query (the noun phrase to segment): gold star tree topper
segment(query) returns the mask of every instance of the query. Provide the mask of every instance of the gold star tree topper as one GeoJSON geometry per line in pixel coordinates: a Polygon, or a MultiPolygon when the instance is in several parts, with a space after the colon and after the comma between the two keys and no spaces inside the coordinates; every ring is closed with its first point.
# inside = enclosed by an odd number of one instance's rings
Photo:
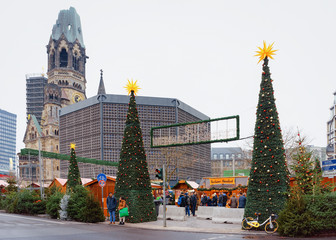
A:
{"type": "Polygon", "coordinates": [[[131,94],[132,90],[133,91],[135,95],[136,95],[139,89],[141,89],[137,84],[137,79],[135,82],[132,80],[130,81],[129,79],[128,82],[126,86],[124,88],[128,91],[128,95],[131,94]]]}
{"type": "Polygon", "coordinates": [[[275,52],[279,50],[273,50],[273,46],[274,42],[271,44],[267,46],[265,41],[263,41],[263,48],[258,47],[259,51],[256,51],[256,53],[258,54],[254,55],[259,57],[259,59],[258,63],[267,57],[271,58],[272,59],[274,58],[271,56],[275,55],[275,52]]]}
{"type": "Polygon", "coordinates": [[[75,149],[76,146],[75,143],[71,143],[70,146],[71,149],[75,149]]]}

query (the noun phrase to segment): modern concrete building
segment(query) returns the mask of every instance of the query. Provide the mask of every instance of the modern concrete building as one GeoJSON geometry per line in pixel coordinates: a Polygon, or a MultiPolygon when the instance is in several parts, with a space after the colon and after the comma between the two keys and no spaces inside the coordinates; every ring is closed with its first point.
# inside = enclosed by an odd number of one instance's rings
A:
{"type": "Polygon", "coordinates": [[[239,147],[229,147],[225,148],[211,148],[211,177],[224,177],[226,172],[231,172],[232,176],[233,166],[233,161],[235,162],[234,167],[235,165],[235,175],[239,175],[246,176],[248,173],[251,159],[246,152],[245,152],[239,147]]]}
{"type": "MultiPolygon", "coordinates": [[[[119,161],[120,152],[124,130],[127,111],[130,97],[126,95],[105,94],[102,78],[101,79],[98,95],[61,109],[60,112],[60,153],[66,154],[70,154],[70,150],[69,146],[73,141],[76,145],[76,153],[78,156],[117,162],[119,161]]],[[[136,99],[143,136],[149,170],[152,180],[155,176],[155,169],[162,166],[163,158],[165,160],[164,149],[150,148],[150,131],[152,127],[185,122],[190,122],[209,119],[209,117],[177,99],[167,98],[136,96],[136,99]]],[[[168,164],[168,174],[170,173],[170,180],[184,179],[199,180],[203,177],[210,177],[210,144],[175,148],[170,148],[171,152],[176,152],[176,158],[168,164]]],[[[111,167],[102,169],[102,167],[80,164],[81,177],[95,177],[102,171],[107,174],[112,175],[116,175],[117,167],[111,167]]],[[[61,177],[67,177],[67,162],[61,162],[61,177]]]]}
{"type": "Polygon", "coordinates": [[[44,103],[44,88],[47,84],[47,78],[44,76],[40,74],[27,74],[26,77],[26,112],[27,116],[31,114],[35,115],[39,123],[40,125],[41,123],[42,111],[43,111],[44,103]]]}
{"type": "Polygon", "coordinates": [[[8,175],[11,171],[15,173],[17,169],[16,158],[16,130],[17,116],[14,114],[1,109],[0,110],[0,174],[8,175]]]}
{"type": "Polygon", "coordinates": [[[334,97],[334,98],[332,106],[330,108],[330,119],[327,123],[327,151],[328,159],[336,159],[336,92],[333,93],[334,97]]]}

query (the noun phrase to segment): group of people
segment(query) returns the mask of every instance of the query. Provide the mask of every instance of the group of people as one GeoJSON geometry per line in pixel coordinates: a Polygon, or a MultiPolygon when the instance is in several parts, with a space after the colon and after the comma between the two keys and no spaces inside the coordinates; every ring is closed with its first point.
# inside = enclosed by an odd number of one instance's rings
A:
{"type": "Polygon", "coordinates": [[[190,209],[193,216],[195,216],[196,209],[197,203],[198,201],[197,196],[195,192],[192,192],[189,196],[188,192],[184,192],[182,191],[178,199],[178,205],[185,208],[185,214],[188,216],[190,216],[190,209]]]}
{"type": "Polygon", "coordinates": [[[231,197],[226,195],[226,193],[222,192],[224,193],[219,193],[217,197],[217,193],[212,194],[212,198],[206,194],[201,195],[201,205],[204,206],[216,206],[221,207],[240,208],[245,208],[246,202],[246,195],[245,193],[241,193],[236,197],[236,193],[233,193],[231,197]]]}
{"type": "MultiPolygon", "coordinates": [[[[115,224],[115,220],[116,220],[115,216],[117,205],[117,201],[113,194],[110,192],[106,200],[106,202],[110,217],[110,223],[108,224],[115,224]]],[[[127,207],[126,202],[126,200],[122,197],[120,197],[119,202],[118,208],[119,212],[121,211],[120,210],[127,207]]],[[[125,223],[125,217],[120,217],[120,213],[119,215],[119,221],[120,219],[119,225],[124,225],[125,223]]]]}

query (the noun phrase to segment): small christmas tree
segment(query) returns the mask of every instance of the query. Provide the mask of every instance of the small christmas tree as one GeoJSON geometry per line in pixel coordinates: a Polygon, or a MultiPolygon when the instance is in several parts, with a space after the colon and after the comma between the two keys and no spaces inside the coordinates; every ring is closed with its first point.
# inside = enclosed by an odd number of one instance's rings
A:
{"type": "Polygon", "coordinates": [[[70,163],[68,173],[67,187],[67,190],[72,192],[74,190],[75,186],[83,184],[81,182],[80,174],[76,158],[75,145],[76,144],[72,144],[70,145],[71,151],[70,163]]]}
{"type": "Polygon", "coordinates": [[[244,216],[250,217],[254,216],[255,211],[261,213],[260,220],[263,221],[269,217],[273,213],[279,213],[283,207],[287,198],[287,193],[289,189],[289,174],[285,158],[285,153],[277,110],[275,103],[274,92],[272,84],[271,74],[268,65],[268,57],[273,59],[272,56],[276,50],[272,50],[273,44],[267,47],[264,41],[264,48],[257,52],[260,59],[264,61],[263,66],[262,80],[260,86],[259,100],[257,110],[257,117],[255,127],[252,162],[251,166],[250,177],[248,185],[247,200],[244,216]]]}
{"type": "Polygon", "coordinates": [[[141,128],[136,105],[135,95],[138,89],[139,89],[135,82],[128,81],[127,89],[130,96],[129,106],[128,110],[126,123],[120,156],[120,162],[118,169],[115,194],[118,200],[122,197],[126,198],[126,203],[129,208],[129,216],[125,220],[133,223],[142,222],[154,221],[157,219],[154,206],[153,197],[151,190],[151,186],[145,153],[141,128]]]}
{"type": "Polygon", "coordinates": [[[319,159],[315,158],[316,159],[312,159],[313,153],[312,151],[308,151],[304,145],[304,139],[301,138],[300,133],[298,133],[298,143],[297,152],[293,156],[294,163],[291,168],[295,173],[295,177],[298,188],[299,194],[317,194],[326,191],[330,190],[329,186],[325,184],[322,184],[322,173],[319,159]]]}

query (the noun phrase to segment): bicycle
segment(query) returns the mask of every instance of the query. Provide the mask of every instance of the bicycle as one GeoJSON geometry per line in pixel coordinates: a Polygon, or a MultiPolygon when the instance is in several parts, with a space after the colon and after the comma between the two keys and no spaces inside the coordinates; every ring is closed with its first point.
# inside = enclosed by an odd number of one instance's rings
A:
{"type": "Polygon", "coordinates": [[[242,221],[242,228],[245,230],[249,230],[253,228],[258,228],[261,226],[265,225],[265,232],[270,234],[276,232],[278,228],[278,224],[276,220],[277,219],[277,215],[275,214],[270,214],[272,215],[261,224],[259,222],[259,216],[262,214],[260,213],[255,213],[256,217],[254,220],[252,217],[245,217],[242,221]]]}

